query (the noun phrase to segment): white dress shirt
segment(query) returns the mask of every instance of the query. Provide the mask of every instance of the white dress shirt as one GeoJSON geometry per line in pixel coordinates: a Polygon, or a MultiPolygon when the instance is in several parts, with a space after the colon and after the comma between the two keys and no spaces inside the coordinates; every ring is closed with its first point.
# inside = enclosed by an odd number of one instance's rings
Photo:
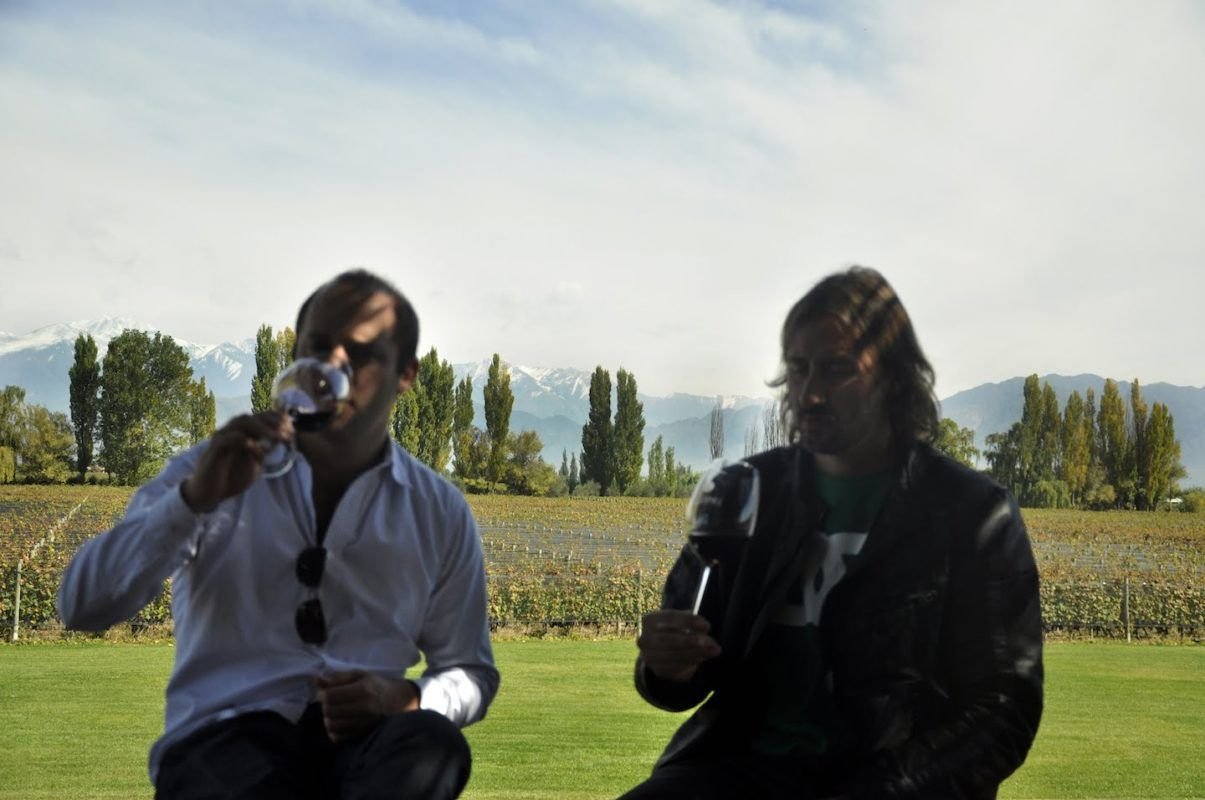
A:
{"type": "Polygon", "coordinates": [[[69,629],[101,630],[135,615],[160,592],[164,579],[171,575],[176,662],[166,691],[165,732],[150,750],[149,769],[153,783],[164,749],[204,724],[255,710],[273,710],[295,721],[315,698],[314,676],[353,668],[400,678],[425,655],[427,668],[417,679],[423,708],[439,712],[461,727],[482,718],[499,685],[488,635],[484,565],[477,529],[466,502],[455,487],[393,443],[382,462],[359,476],[348,488],[334,512],[322,543],[328,552],[318,591],[329,635],[323,646],[303,643],[294,626],[295,610],[315,593],[301,584],[294,571],[298,553],[317,542],[311,470],[301,454],[286,476],[256,481],[248,490],[205,514],[194,514],[183,501],[178,486],[192,473],[205,443],[173,459],[161,474],[134,494],[124,517],[114,528],[85,543],[65,571],[58,597],[60,616],[69,629]]]}

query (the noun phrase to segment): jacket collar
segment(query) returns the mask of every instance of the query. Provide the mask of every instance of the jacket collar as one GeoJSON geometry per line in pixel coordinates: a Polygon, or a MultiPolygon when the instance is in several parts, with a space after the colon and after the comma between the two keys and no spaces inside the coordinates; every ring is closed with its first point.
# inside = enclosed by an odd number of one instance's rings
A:
{"type": "MultiPolygon", "coordinates": [[[[793,576],[807,574],[823,558],[825,545],[820,529],[820,522],[826,510],[814,491],[814,459],[810,453],[796,446],[781,480],[785,483],[771,502],[783,502],[782,506],[765,515],[766,524],[774,526],[749,553],[741,568],[765,577],[755,583],[754,598],[745,597],[755,615],[745,649],[751,648],[780,606],[793,576]]],[[[914,490],[927,471],[929,448],[919,443],[908,450],[898,479],[875,520],[862,553],[854,562],[845,579],[860,572],[879,559],[879,554],[890,551],[899,539],[915,528],[918,506],[914,490]]],[[[739,615],[743,609],[734,606],[731,611],[739,615]]]]}

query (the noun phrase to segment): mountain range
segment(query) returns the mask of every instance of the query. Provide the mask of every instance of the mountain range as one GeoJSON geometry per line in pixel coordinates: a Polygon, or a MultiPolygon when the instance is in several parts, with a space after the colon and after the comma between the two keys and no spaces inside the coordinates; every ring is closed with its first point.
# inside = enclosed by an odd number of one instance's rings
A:
{"type": "MultiPolygon", "coordinates": [[[[68,412],[68,371],[74,358],[74,341],[81,332],[93,335],[102,359],[109,341],[126,328],[152,331],[156,328],[120,317],[45,326],[25,335],[0,332],[0,386],[17,385],[25,389],[27,402],[43,405],[54,411],[68,412]]],[[[536,430],[544,444],[543,458],[558,467],[563,453],[580,450],[581,431],[588,415],[590,372],[572,368],[531,367],[509,363],[514,401],[511,430],[536,430]]],[[[709,463],[710,416],[716,397],[677,393],[667,396],[637,395],[644,408],[646,448],[659,434],[680,462],[698,469],[709,463]]],[[[254,337],[238,342],[204,346],[176,340],[189,354],[195,377],[203,377],[217,399],[219,423],[250,408],[250,382],[254,371],[254,337]]],[[[976,446],[982,450],[988,434],[1005,430],[1021,416],[1023,376],[996,383],[986,383],[942,399],[942,413],[975,433],[976,446]]],[[[1205,387],[1187,387],[1158,383],[1140,387],[1146,403],[1164,402],[1173,415],[1190,486],[1205,483],[1205,387]]],[[[722,396],[726,458],[743,456],[747,431],[756,430],[761,437],[764,410],[773,400],[768,397],[722,396]]],[[[1075,376],[1048,375],[1042,377],[1055,391],[1061,407],[1071,391],[1093,389],[1099,399],[1105,378],[1083,373],[1075,376]]],[[[484,428],[483,392],[490,361],[453,364],[457,381],[468,374],[473,380],[476,424],[484,428]]],[[[1119,381],[1123,397],[1128,398],[1129,383],[1119,381]]]]}

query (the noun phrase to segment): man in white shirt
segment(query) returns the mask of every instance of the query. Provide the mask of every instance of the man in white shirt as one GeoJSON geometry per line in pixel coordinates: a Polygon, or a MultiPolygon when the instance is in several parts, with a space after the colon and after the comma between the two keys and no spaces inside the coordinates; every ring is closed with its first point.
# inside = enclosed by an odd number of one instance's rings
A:
{"type": "Polygon", "coordinates": [[[499,682],[488,637],[483,559],[475,522],[456,488],[393,443],[388,430],[394,402],[417,378],[418,319],[404,295],[376,275],[360,270],[341,274],[314,292],[298,313],[296,355],[315,357],[351,371],[350,397],[328,425],[317,431],[297,431],[288,416],[272,412],[235,417],[205,442],[172,460],[161,474],[136,492],[122,521],[81,548],[64,574],[58,597],[61,617],[68,628],[100,631],[137,613],[171,576],[177,660],[167,690],[164,733],[151,750],[148,769],[158,798],[456,797],[469,779],[470,753],[460,728],[483,717],[499,682]],[[277,478],[262,474],[268,452],[292,442],[299,454],[292,469],[277,478]],[[421,677],[407,677],[422,655],[427,665],[421,677]]]}

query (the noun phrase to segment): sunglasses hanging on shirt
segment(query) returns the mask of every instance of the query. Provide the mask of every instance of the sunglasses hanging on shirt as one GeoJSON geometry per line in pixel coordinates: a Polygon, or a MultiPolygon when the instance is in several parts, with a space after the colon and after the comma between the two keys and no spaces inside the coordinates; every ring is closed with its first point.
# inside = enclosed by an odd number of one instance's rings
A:
{"type": "Polygon", "coordinates": [[[295,569],[298,580],[313,593],[313,596],[301,603],[295,612],[295,626],[298,634],[302,641],[308,644],[321,645],[327,640],[327,630],[321,602],[317,595],[317,590],[323,575],[327,551],[322,546],[312,546],[303,550],[297,557],[295,569]]]}

